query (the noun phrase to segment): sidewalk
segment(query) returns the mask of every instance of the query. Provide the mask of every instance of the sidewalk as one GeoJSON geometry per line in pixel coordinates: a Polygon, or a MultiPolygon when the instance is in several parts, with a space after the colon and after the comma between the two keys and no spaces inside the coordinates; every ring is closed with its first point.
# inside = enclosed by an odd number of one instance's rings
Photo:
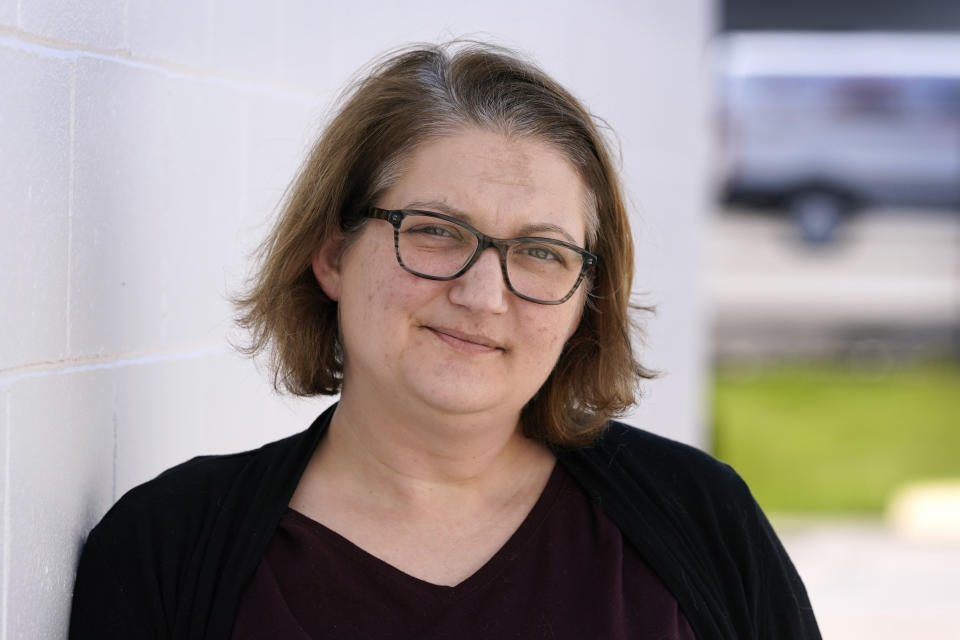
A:
{"type": "Polygon", "coordinates": [[[806,585],[825,640],[914,640],[960,640],[960,542],[942,543],[915,541],[897,536],[878,520],[797,520],[773,518],[773,523],[806,585]]]}

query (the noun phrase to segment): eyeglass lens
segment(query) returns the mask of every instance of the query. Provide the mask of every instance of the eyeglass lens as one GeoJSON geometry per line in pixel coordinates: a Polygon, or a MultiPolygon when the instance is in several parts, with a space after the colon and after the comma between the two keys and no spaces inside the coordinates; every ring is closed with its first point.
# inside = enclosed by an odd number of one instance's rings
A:
{"type": "MultiPolygon", "coordinates": [[[[398,249],[401,261],[409,269],[423,275],[438,277],[454,276],[470,259],[478,246],[478,237],[468,229],[458,224],[430,216],[408,215],[403,220],[398,233],[398,249]]],[[[579,279],[583,262],[582,255],[568,247],[547,242],[519,242],[508,247],[506,262],[509,283],[517,293],[539,300],[556,301],[566,297],[579,279]]]]}

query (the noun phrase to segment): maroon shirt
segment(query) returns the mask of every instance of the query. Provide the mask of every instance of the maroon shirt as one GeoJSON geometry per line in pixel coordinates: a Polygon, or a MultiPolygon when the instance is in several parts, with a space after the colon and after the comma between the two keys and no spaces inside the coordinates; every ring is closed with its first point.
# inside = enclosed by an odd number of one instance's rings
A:
{"type": "Polygon", "coordinates": [[[542,494],[519,528],[499,551],[474,574],[456,586],[438,586],[410,576],[366,552],[338,534],[292,509],[286,511],[263,559],[240,604],[233,632],[234,640],[261,638],[363,640],[379,638],[429,640],[517,639],[692,640],[694,635],[673,597],[599,508],[591,504],[560,464],[556,466],[542,494]]]}

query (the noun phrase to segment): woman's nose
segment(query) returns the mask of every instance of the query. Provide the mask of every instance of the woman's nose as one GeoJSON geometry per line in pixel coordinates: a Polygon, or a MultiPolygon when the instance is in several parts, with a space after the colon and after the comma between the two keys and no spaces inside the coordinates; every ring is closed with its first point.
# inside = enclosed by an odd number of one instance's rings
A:
{"type": "Polygon", "coordinates": [[[495,313],[502,313],[506,311],[508,297],[511,295],[505,281],[499,255],[496,248],[491,247],[483,251],[471,267],[461,276],[450,283],[449,298],[454,304],[495,313]]]}

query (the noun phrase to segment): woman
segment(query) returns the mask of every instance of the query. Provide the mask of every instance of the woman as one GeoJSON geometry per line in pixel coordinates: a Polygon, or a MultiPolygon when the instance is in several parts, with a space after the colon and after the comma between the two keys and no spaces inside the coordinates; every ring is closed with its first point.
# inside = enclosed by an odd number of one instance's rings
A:
{"type": "Polygon", "coordinates": [[[194,459],[129,492],[91,533],[80,561],[71,626],[73,638],[819,638],[803,585],[745,485],[729,468],[700,452],[609,420],[631,405],[638,380],[651,375],[633,358],[628,314],[633,253],[626,211],[609,153],[588,112],[566,91],[530,64],[489,46],[414,48],[387,58],[353,87],[297,177],[276,228],[263,246],[261,267],[248,294],[238,300],[241,324],[252,331],[251,352],[270,352],[278,385],[300,395],[341,393],[340,401],[303,433],[243,454],[194,459]]]}

